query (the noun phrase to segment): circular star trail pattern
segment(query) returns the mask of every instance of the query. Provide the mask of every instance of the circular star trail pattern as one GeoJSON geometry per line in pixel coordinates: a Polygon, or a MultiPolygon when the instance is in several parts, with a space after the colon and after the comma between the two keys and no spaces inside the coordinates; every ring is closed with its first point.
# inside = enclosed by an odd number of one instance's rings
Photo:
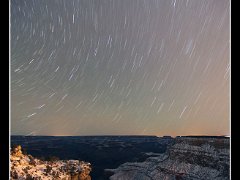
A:
{"type": "Polygon", "coordinates": [[[11,103],[11,134],[34,135],[128,135],[134,134],[145,135],[229,135],[229,73],[230,69],[229,54],[229,0],[120,0],[12,0],[10,4],[11,14],[11,103]]]}

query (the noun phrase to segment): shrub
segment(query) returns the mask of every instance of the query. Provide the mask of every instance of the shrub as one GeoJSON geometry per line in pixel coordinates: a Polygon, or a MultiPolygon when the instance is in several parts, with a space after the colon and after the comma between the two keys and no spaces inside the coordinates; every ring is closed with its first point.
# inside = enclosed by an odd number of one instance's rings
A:
{"type": "Polygon", "coordinates": [[[55,162],[53,161],[58,161],[60,159],[58,157],[54,156],[50,156],[46,158],[46,161],[55,162]]]}

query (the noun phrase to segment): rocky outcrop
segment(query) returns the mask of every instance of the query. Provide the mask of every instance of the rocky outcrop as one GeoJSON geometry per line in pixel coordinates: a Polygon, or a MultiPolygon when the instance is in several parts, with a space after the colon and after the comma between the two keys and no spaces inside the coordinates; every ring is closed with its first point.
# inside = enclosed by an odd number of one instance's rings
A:
{"type": "Polygon", "coordinates": [[[106,169],[106,173],[111,174],[110,180],[124,180],[128,179],[135,180],[181,180],[221,180],[225,180],[229,179],[229,139],[203,138],[183,138],[179,137],[181,138],[176,138],[175,143],[163,154],[153,157],[149,157],[146,161],[142,162],[128,163],[123,164],[116,169],[106,169]]]}
{"type": "Polygon", "coordinates": [[[11,180],[42,180],[42,179],[47,180],[53,180],[51,179],[60,180],[91,180],[90,174],[91,168],[91,164],[83,161],[75,160],[67,160],[47,161],[43,161],[33,157],[30,155],[25,155],[22,153],[21,146],[16,146],[11,152],[10,162],[11,168],[11,170],[10,174],[11,176],[11,180]]]}

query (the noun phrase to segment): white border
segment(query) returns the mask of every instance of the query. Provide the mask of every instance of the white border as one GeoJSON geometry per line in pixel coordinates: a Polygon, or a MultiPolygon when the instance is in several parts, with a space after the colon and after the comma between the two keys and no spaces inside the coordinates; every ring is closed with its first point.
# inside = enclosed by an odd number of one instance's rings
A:
{"type": "Polygon", "coordinates": [[[9,180],[10,178],[10,154],[11,156],[10,152],[11,136],[11,0],[9,2],[9,180]]]}
{"type": "Polygon", "coordinates": [[[230,144],[230,167],[229,171],[230,169],[229,175],[230,173],[230,180],[231,178],[231,0],[229,0],[229,128],[230,144]]]}

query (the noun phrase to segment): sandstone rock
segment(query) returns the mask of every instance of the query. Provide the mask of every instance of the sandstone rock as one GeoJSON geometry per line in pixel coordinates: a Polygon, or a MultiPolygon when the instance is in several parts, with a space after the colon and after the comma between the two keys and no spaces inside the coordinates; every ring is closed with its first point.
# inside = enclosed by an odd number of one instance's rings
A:
{"type": "Polygon", "coordinates": [[[19,145],[15,147],[14,147],[12,151],[12,154],[16,157],[22,157],[23,155],[21,149],[22,149],[20,145],[19,145]]]}
{"type": "Polygon", "coordinates": [[[123,164],[116,169],[106,169],[106,172],[114,174],[110,178],[110,180],[124,180],[128,179],[137,180],[165,180],[170,179],[177,180],[175,179],[190,180],[213,180],[226,180],[230,179],[229,174],[229,139],[218,140],[220,139],[188,138],[178,138],[173,146],[171,146],[167,152],[156,157],[149,157],[145,162],[127,163],[123,164]]]}
{"type": "Polygon", "coordinates": [[[51,179],[58,180],[91,180],[90,174],[91,170],[91,164],[83,161],[76,160],[72,160],[62,161],[60,160],[52,162],[44,161],[40,161],[39,159],[35,158],[30,155],[23,155],[21,150],[21,146],[16,146],[11,152],[10,162],[11,168],[11,180],[27,180],[25,179],[32,180],[53,180],[51,179]]]}

